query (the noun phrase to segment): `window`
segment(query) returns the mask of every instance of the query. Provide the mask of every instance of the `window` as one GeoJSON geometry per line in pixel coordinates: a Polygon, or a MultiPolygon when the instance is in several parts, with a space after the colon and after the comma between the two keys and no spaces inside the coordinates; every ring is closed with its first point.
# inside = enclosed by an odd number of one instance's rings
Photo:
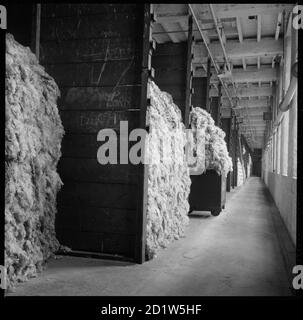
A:
{"type": "Polygon", "coordinates": [[[281,145],[281,174],[287,176],[288,174],[288,158],[289,134],[289,111],[286,111],[281,125],[282,133],[281,131],[282,136],[281,145]]]}

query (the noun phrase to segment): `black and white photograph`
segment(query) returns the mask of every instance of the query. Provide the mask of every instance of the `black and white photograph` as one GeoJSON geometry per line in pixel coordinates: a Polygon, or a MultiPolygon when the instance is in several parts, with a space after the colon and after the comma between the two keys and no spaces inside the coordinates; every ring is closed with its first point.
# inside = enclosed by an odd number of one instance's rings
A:
{"type": "Polygon", "coordinates": [[[34,302],[36,297],[99,297],[98,318],[112,317],[118,319],[141,317],[158,318],[174,315],[194,315],[201,320],[207,307],[202,298],[229,297],[283,297],[299,303],[303,289],[303,264],[302,209],[299,198],[301,152],[299,122],[298,47],[303,21],[303,6],[297,3],[18,3],[8,2],[0,5],[3,72],[3,133],[5,152],[3,216],[3,259],[0,263],[0,281],[3,298],[11,306],[26,297],[34,302]],[[119,297],[151,297],[140,310],[135,304],[115,303],[119,297]],[[175,297],[175,302],[153,304],[153,298],[175,297]]]}

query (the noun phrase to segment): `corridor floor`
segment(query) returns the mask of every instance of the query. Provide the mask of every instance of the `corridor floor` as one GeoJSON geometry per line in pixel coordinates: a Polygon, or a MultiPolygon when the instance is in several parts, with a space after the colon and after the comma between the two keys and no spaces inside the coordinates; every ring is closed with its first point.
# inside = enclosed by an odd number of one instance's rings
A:
{"type": "MultiPolygon", "coordinates": [[[[194,212],[187,230],[186,237],[174,242],[166,249],[162,250],[155,259],[140,265],[125,262],[64,256],[50,261],[46,270],[38,277],[20,285],[12,292],[8,293],[9,296],[38,295],[98,295],[170,295],[174,296],[199,295],[227,296],[244,295],[291,295],[290,283],[284,256],[278,233],[285,231],[276,232],[275,221],[280,218],[277,209],[273,203],[261,179],[256,177],[250,177],[245,184],[228,194],[226,207],[218,217],[212,217],[208,213],[194,212]]],[[[283,241],[290,241],[286,235],[283,241]]],[[[287,243],[288,248],[294,245],[287,243]]]]}

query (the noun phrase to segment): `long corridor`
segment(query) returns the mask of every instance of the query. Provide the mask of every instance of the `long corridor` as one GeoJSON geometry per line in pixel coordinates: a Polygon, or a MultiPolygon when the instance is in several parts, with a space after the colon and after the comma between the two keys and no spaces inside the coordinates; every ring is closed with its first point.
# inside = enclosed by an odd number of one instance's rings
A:
{"type": "Polygon", "coordinates": [[[140,265],[124,262],[73,257],[61,257],[51,260],[46,270],[38,277],[18,286],[15,290],[7,295],[162,295],[210,295],[214,296],[221,295],[233,296],[244,295],[291,295],[290,282],[290,276],[288,272],[287,261],[294,256],[294,247],[284,227],[276,207],[272,201],[268,191],[260,178],[252,177],[247,180],[245,184],[228,194],[226,207],[218,217],[214,217],[204,212],[194,212],[191,217],[185,238],[175,241],[168,248],[161,250],[160,254],[153,260],[140,265]],[[283,247],[279,238],[283,235],[283,247]]]}

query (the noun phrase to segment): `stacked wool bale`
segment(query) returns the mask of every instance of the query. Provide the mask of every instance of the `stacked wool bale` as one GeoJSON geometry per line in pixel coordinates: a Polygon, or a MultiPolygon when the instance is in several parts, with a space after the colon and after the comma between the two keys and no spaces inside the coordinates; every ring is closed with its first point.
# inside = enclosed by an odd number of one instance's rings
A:
{"type": "MultiPolygon", "coordinates": [[[[190,114],[190,123],[194,140],[193,138],[194,143],[198,141],[202,141],[201,145],[194,145],[195,149],[205,148],[205,162],[203,169],[206,170],[216,170],[218,174],[226,176],[228,172],[232,170],[232,161],[228,154],[226,143],[224,139],[225,135],[224,131],[215,125],[215,123],[210,114],[206,111],[202,109],[197,107],[198,108],[193,108],[190,114]],[[200,139],[202,138],[197,135],[204,135],[204,139],[200,139]]],[[[196,150],[197,157],[199,157],[199,154],[204,154],[202,151],[196,150]]]]}
{"type": "Polygon", "coordinates": [[[57,108],[56,102],[60,92],[54,80],[45,72],[43,67],[39,65],[35,55],[27,48],[22,46],[14,40],[13,36],[8,34],[6,38],[6,117],[5,140],[5,165],[6,169],[5,184],[5,264],[7,272],[7,282],[8,286],[14,285],[17,281],[23,281],[36,275],[42,268],[45,261],[60,247],[55,235],[56,196],[62,184],[56,169],[60,155],[61,142],[64,132],[57,108]]]}
{"type": "Polygon", "coordinates": [[[146,243],[146,251],[149,259],[153,258],[159,248],[166,247],[169,242],[180,237],[184,236],[185,227],[189,221],[188,216],[189,206],[188,199],[191,181],[185,155],[184,147],[186,142],[186,134],[180,110],[173,102],[172,97],[167,93],[161,91],[152,81],[149,84],[151,103],[147,111],[147,124],[150,128],[150,132],[147,138],[147,152],[146,160],[148,164],[147,218],[146,243]]]}

